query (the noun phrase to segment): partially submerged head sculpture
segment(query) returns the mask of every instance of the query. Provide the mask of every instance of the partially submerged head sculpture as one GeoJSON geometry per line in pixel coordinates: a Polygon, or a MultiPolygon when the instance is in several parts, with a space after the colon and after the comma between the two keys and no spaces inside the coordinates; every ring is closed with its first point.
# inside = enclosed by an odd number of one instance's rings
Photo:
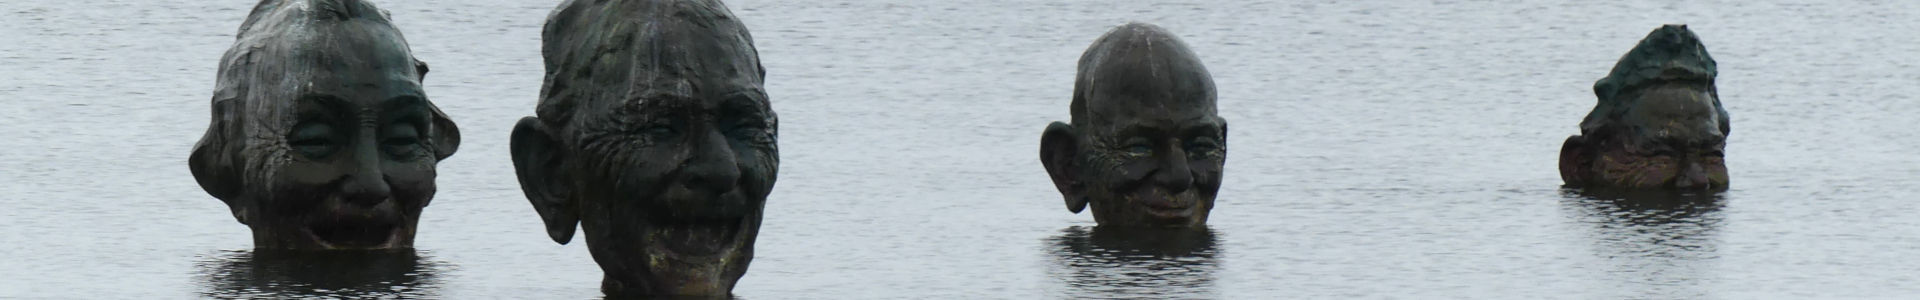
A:
{"type": "Polygon", "coordinates": [[[590,251],[605,273],[601,290],[610,295],[727,295],[749,267],[766,197],[775,184],[778,162],[776,117],[762,88],[764,73],[747,29],[717,0],[627,0],[623,1],[565,1],[550,15],[542,37],[547,75],[535,116],[522,119],[512,132],[511,152],[521,186],[555,242],[565,244],[571,240],[577,223],[583,229],[590,251]]]}
{"type": "Polygon", "coordinates": [[[1599,102],[1581,124],[1581,134],[1568,138],[1563,145],[1559,166],[1563,180],[1569,185],[1598,187],[1709,190],[1726,189],[1729,179],[1722,152],[1730,129],[1728,114],[1720,103],[1715,85],[1716,65],[1696,35],[1684,25],[1665,25],[1655,30],[1619,60],[1608,76],[1593,86],[1599,102]]]}
{"type": "Polygon", "coordinates": [[[457,127],[427,99],[420,83],[428,67],[412,57],[403,36],[391,25],[385,12],[367,3],[353,0],[268,0],[259,2],[240,28],[237,40],[223,57],[213,99],[211,124],[189,158],[190,169],[203,190],[229,205],[235,218],[252,229],[256,249],[366,249],[411,248],[420,214],[435,193],[436,162],[453,155],[460,141],[457,127]]]}
{"type": "Polygon", "coordinates": [[[1226,152],[1227,122],[1216,114],[1216,95],[1212,77],[1192,51],[1176,37],[1158,26],[1131,22],[1113,29],[1094,42],[1080,58],[1071,108],[1071,124],[1054,122],[1044,131],[1039,158],[1063,196],[1068,210],[1076,214],[1091,204],[1096,221],[1103,226],[1148,227],[1180,227],[1204,225],[1219,188],[1226,152]]]}

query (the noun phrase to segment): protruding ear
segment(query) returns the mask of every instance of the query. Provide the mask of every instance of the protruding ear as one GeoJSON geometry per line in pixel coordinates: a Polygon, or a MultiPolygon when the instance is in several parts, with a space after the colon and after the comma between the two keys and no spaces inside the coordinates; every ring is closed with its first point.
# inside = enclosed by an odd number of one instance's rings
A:
{"type": "Polygon", "coordinates": [[[1564,143],[1559,160],[1560,174],[1566,185],[1585,185],[1588,181],[1588,175],[1594,158],[1585,136],[1577,135],[1569,137],[1564,143]]]}
{"type": "Polygon", "coordinates": [[[431,142],[433,143],[436,160],[443,160],[449,157],[455,153],[460,145],[461,139],[460,133],[456,124],[443,112],[435,105],[429,104],[433,120],[431,126],[431,142]]]}
{"type": "Polygon", "coordinates": [[[232,143],[237,142],[229,139],[237,135],[230,132],[236,124],[227,120],[234,117],[229,115],[233,110],[234,101],[214,101],[212,119],[206,132],[194,148],[188,159],[190,171],[199,185],[210,195],[222,201],[228,205],[237,221],[248,224],[245,208],[234,203],[242,189],[238,158],[232,143]]]}
{"type": "Polygon", "coordinates": [[[510,139],[510,150],[517,177],[524,193],[543,220],[547,231],[554,241],[566,245],[571,239],[579,220],[576,205],[571,197],[570,186],[564,168],[565,154],[561,145],[550,133],[547,126],[535,117],[525,117],[519,121],[513,130],[510,139]]]}
{"type": "Polygon", "coordinates": [[[428,74],[430,69],[426,62],[416,59],[415,58],[414,63],[417,73],[418,78],[424,85],[424,77],[428,74]]]}
{"type": "Polygon", "coordinates": [[[1048,126],[1043,134],[1040,147],[1040,160],[1064,198],[1066,206],[1069,211],[1077,214],[1084,209],[1088,202],[1084,194],[1084,184],[1080,182],[1076,164],[1079,160],[1076,156],[1079,151],[1078,137],[1073,126],[1062,122],[1053,122],[1048,126]]]}

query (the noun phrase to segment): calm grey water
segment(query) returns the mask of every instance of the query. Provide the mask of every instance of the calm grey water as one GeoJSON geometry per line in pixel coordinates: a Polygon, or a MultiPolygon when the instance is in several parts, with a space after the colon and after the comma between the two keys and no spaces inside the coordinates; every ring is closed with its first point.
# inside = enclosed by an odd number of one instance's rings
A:
{"type": "MultiPolygon", "coordinates": [[[[782,176],[769,204],[755,262],[735,292],[747,299],[1216,298],[1542,298],[1599,299],[1906,298],[1920,296],[1920,135],[1920,83],[1920,1],[1584,1],[1007,1],[734,1],[730,5],[752,30],[769,73],[768,90],[782,119],[782,176]],[[1233,125],[1226,179],[1208,231],[1138,241],[1095,230],[1091,216],[1066,213],[1036,158],[1038,135],[1047,122],[1066,119],[1074,62],[1085,46],[1111,26],[1132,20],[1155,22],[1183,36],[1209,66],[1220,88],[1220,111],[1233,125]],[[1558,147],[1594,102],[1589,86],[1639,39],[1661,23],[1690,23],[1720,63],[1720,92],[1736,127],[1726,148],[1734,187],[1725,193],[1655,201],[1563,191],[1555,169],[1558,147]]],[[[439,194],[421,222],[415,255],[291,257],[252,252],[247,230],[193,182],[183,161],[206,125],[216,63],[253,1],[23,1],[0,2],[0,242],[0,297],[95,299],[300,296],[560,299],[597,297],[600,273],[583,246],[552,244],[519,191],[508,161],[506,138],[512,122],[531,113],[542,78],[537,31],[556,1],[454,0],[379,1],[433,69],[427,93],[465,129],[462,151],[440,165],[439,194]]]]}

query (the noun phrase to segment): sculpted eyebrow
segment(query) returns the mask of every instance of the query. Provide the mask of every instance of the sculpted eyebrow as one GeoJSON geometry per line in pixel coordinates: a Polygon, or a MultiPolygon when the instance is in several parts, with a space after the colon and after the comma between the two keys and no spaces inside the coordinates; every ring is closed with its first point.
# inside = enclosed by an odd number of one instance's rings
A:
{"type": "Polygon", "coordinates": [[[297,111],[302,115],[320,115],[334,117],[349,114],[353,111],[353,105],[343,99],[332,95],[322,94],[307,94],[297,98],[297,111]]]}
{"type": "Polygon", "coordinates": [[[383,101],[383,109],[394,111],[405,109],[419,107],[424,107],[425,101],[421,97],[410,95],[405,95],[403,96],[399,96],[383,101]]]}
{"type": "Polygon", "coordinates": [[[755,116],[765,116],[770,108],[765,104],[764,95],[757,90],[749,90],[731,94],[725,98],[723,105],[723,109],[735,114],[749,114],[755,116]]]}
{"type": "Polygon", "coordinates": [[[1189,135],[1196,136],[1217,136],[1221,134],[1221,123],[1210,119],[1198,123],[1187,127],[1184,131],[1189,135]]]}
{"type": "Polygon", "coordinates": [[[425,122],[429,117],[427,111],[427,102],[421,97],[410,95],[396,97],[383,101],[382,108],[382,114],[392,118],[410,122],[414,121],[425,122]]]}
{"type": "Polygon", "coordinates": [[[689,96],[671,92],[651,92],[630,98],[618,103],[617,110],[626,113],[643,113],[649,111],[668,108],[673,106],[684,105],[685,100],[694,98],[689,96]]]}

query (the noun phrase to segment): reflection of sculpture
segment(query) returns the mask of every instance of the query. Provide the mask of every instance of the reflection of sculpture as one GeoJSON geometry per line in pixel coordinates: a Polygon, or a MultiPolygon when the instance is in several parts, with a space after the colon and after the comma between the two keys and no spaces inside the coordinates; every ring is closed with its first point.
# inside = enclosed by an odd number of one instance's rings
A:
{"type": "Polygon", "coordinates": [[[1564,203],[1577,221],[1591,226],[1596,258],[1604,262],[1606,283],[1612,285],[1604,290],[1626,293],[1607,297],[1625,299],[1694,299],[1713,298],[1703,286],[1714,265],[1718,241],[1714,236],[1723,218],[1719,211],[1725,202],[1718,193],[1685,193],[1661,190],[1603,189],[1567,189],[1564,203]]]}
{"type": "Polygon", "coordinates": [[[1115,28],[1098,39],[1081,57],[1071,107],[1071,123],[1053,122],[1042,136],[1040,158],[1066,202],[1068,210],[1077,213],[1091,204],[1096,221],[1102,226],[1196,226],[1205,224],[1219,187],[1226,153],[1227,123],[1216,114],[1214,85],[1207,70],[1182,41],[1158,26],[1133,22],[1115,28]]]}
{"type": "Polygon", "coordinates": [[[1725,189],[1729,181],[1722,151],[1730,128],[1727,113],[1721,105],[1714,82],[1717,72],[1715,63],[1697,37],[1683,25],[1666,25],[1654,31],[1620,59],[1609,75],[1596,83],[1594,88],[1599,103],[1581,124],[1582,134],[1566,139],[1561,155],[1560,166],[1562,178],[1568,185],[1642,188],[1725,189]]]}
{"type": "Polygon", "coordinates": [[[412,57],[403,36],[389,24],[385,12],[357,0],[260,1],[242,25],[236,42],[223,58],[213,99],[212,123],[188,160],[193,174],[205,191],[229,205],[235,218],[251,227],[256,248],[299,249],[368,248],[411,248],[419,215],[435,193],[435,165],[455,152],[460,140],[456,126],[427,99],[420,83],[428,68],[412,57]]]}
{"type": "Polygon", "coordinates": [[[535,117],[523,118],[512,132],[511,149],[520,184],[555,242],[570,242],[577,223],[583,229],[590,251],[605,273],[601,290],[610,295],[727,295],[748,268],[766,199],[774,185],[777,171],[776,119],[761,84],[765,76],[746,28],[718,1],[567,1],[550,15],[543,37],[547,76],[535,117]]]}
{"type": "Polygon", "coordinates": [[[1065,279],[1068,287],[1065,298],[1080,299],[1105,298],[1213,298],[1213,272],[1219,268],[1216,236],[1204,227],[1188,228],[1131,228],[1105,226],[1090,229],[1075,226],[1064,230],[1062,234],[1048,239],[1057,264],[1054,277],[1065,279]]]}
{"type": "Polygon", "coordinates": [[[439,280],[434,278],[443,267],[408,250],[390,251],[349,251],[299,252],[262,250],[231,252],[200,263],[200,278],[205,281],[203,295],[210,298],[247,299],[339,298],[348,299],[421,298],[434,298],[439,280]]]}

